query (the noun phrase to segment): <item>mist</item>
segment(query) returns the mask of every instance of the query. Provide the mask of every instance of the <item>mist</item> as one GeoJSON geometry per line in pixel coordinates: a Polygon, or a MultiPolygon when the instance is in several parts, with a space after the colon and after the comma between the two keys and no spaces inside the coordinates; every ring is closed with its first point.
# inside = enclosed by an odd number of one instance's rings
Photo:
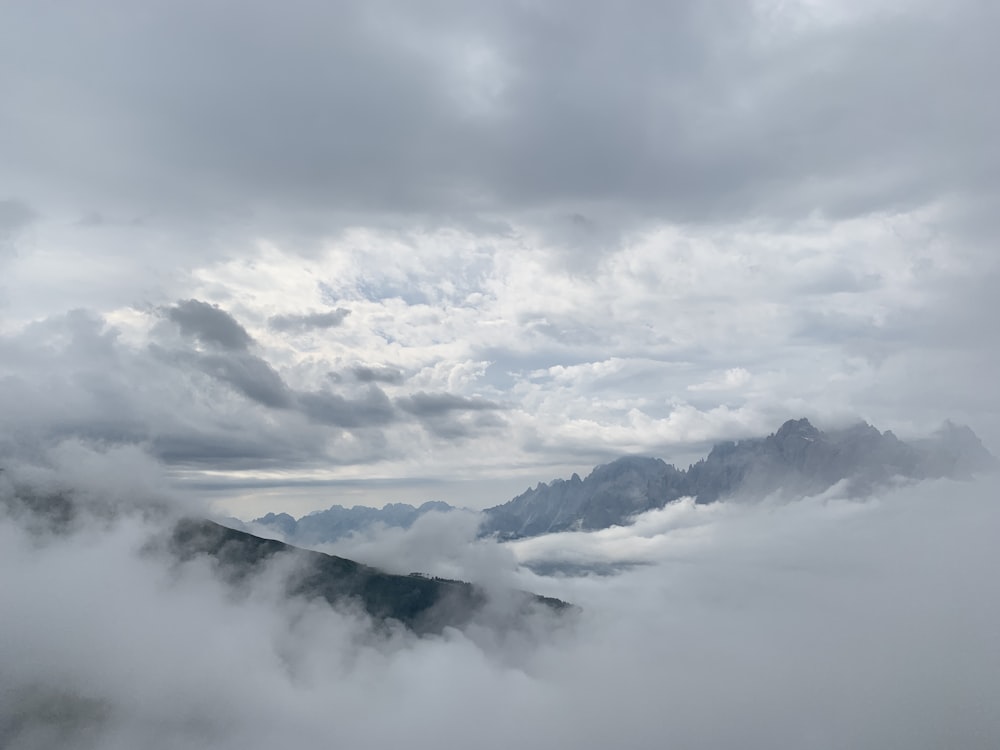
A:
{"type": "MultiPolygon", "coordinates": [[[[179,521],[307,513],[329,507],[439,500],[476,511],[502,505],[526,489],[629,456],[657,457],[682,468],[719,445],[761,437],[790,419],[831,426],[867,423],[910,442],[952,420],[999,448],[1000,254],[999,46],[1000,4],[978,0],[839,2],[824,0],[412,3],[399,0],[261,3],[0,1],[0,684],[0,746],[3,750],[231,748],[726,748],[806,750],[1000,748],[999,480],[899,482],[858,500],[836,485],[818,497],[677,501],[622,526],[504,542],[482,537],[478,512],[427,513],[408,529],[372,528],[319,549],[387,570],[475,582],[488,602],[467,624],[426,634],[369,615],[365,605],[289,596],[301,568],[287,549],[241,578],[217,556],[178,556],[168,542],[179,521]],[[574,604],[563,614],[512,605],[526,591],[574,604]]],[[[879,464],[879,482],[909,464],[879,464]]]]}
{"type": "Polygon", "coordinates": [[[153,543],[179,499],[156,493],[155,462],[115,482],[120,452],[79,454],[74,462],[106,469],[69,475],[58,463],[65,450],[43,466],[15,465],[0,474],[6,511],[0,525],[0,592],[5,612],[0,629],[0,737],[5,748],[131,748],[319,746],[368,747],[610,747],[884,748],[995,747],[1000,739],[1000,651],[996,648],[998,527],[995,481],[937,482],[898,487],[861,502],[827,495],[799,501],[697,505],[684,500],[643,516],[633,526],[544,537],[502,545],[476,538],[473,517],[430,514],[407,531],[384,530],[348,539],[338,553],[387,564],[396,549],[398,570],[438,562],[436,571],[493,584],[515,585],[571,601],[582,610],[569,620],[538,616],[518,630],[505,630],[487,614],[464,630],[419,637],[400,628],[377,627],[359,611],[284,598],[280,565],[234,589],[203,559],[182,564],[159,553],[153,543]],[[75,522],[56,531],[33,529],[13,498],[55,486],[81,500],[75,522]],[[538,576],[523,564],[538,560],[637,563],[616,575],[538,576]],[[113,511],[94,511],[93,498],[119,497],[113,511]]]}

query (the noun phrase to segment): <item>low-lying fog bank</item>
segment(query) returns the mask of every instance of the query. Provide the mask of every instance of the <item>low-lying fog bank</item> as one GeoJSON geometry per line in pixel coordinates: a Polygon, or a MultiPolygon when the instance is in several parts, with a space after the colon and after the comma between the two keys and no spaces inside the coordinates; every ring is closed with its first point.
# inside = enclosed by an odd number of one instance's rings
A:
{"type": "Polygon", "coordinates": [[[157,491],[151,466],[135,468],[134,455],[86,455],[50,462],[46,469],[10,466],[0,477],[7,509],[0,523],[0,744],[7,748],[352,747],[495,747],[992,748],[1000,745],[1000,653],[996,638],[1000,517],[994,480],[966,483],[942,481],[898,488],[861,503],[828,495],[800,502],[697,505],[683,501],[643,516],[631,527],[545,536],[504,545],[475,539],[475,516],[430,514],[410,528],[352,537],[328,551],[393,570],[471,579],[498,590],[509,585],[565,599],[583,608],[571,626],[546,618],[516,632],[490,628],[490,622],[421,639],[401,629],[377,629],[359,612],[282,599],[277,572],[236,593],[205,562],[169,563],[147,546],[162,520],[160,512],[135,511],[126,499],[157,491]],[[91,498],[114,497],[113,511],[83,516],[57,533],[29,528],[24,516],[10,510],[12,496],[29,486],[60,487],[91,498]],[[579,567],[633,563],[613,575],[537,575],[524,564],[540,560],[579,567]]]}

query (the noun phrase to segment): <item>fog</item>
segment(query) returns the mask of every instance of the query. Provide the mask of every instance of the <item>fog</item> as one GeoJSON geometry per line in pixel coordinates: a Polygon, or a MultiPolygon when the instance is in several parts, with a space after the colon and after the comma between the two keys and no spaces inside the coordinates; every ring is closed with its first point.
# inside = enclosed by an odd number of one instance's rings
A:
{"type": "Polygon", "coordinates": [[[465,630],[420,638],[399,628],[377,628],[357,611],[283,599],[277,567],[240,589],[225,585],[206,561],[173,562],[152,542],[184,501],[162,489],[157,464],[132,450],[93,452],[71,444],[37,462],[8,463],[0,477],[5,513],[0,525],[0,596],[0,744],[12,750],[43,748],[486,747],[994,748],[1000,744],[1000,650],[995,637],[1000,608],[995,573],[1000,557],[995,541],[1000,522],[995,481],[941,481],[898,487],[866,501],[843,500],[836,493],[801,501],[696,505],[686,500],[642,516],[633,527],[547,536],[505,545],[476,539],[473,515],[426,516],[409,531],[388,530],[346,540],[336,551],[401,570],[419,569],[555,595],[582,607],[574,617],[538,619],[512,631],[486,617],[465,630]],[[72,493],[80,508],[73,522],[53,530],[30,523],[15,497],[55,490],[72,493]],[[538,576],[523,565],[542,560],[578,563],[641,562],[616,575],[538,576]]]}
{"type": "Polygon", "coordinates": [[[478,582],[490,602],[469,625],[427,637],[371,620],[359,608],[287,599],[290,558],[233,585],[208,560],[179,561],[163,542],[176,518],[213,512],[242,519],[344,505],[441,500],[476,510],[503,503],[525,488],[628,455],[659,456],[681,468],[719,443],[764,435],[794,417],[828,425],[866,421],[907,441],[951,419],[999,446],[1000,296],[1000,206],[999,4],[977,0],[569,2],[164,2],[0,2],[0,677],[0,749],[332,748],[1000,748],[997,480],[899,485],[857,502],[836,488],[809,500],[674,504],[616,528],[503,543],[477,538],[477,514],[426,515],[409,530],[371,529],[322,550],[388,569],[478,582]],[[555,596],[580,608],[569,616],[511,616],[509,591],[555,596]]]}

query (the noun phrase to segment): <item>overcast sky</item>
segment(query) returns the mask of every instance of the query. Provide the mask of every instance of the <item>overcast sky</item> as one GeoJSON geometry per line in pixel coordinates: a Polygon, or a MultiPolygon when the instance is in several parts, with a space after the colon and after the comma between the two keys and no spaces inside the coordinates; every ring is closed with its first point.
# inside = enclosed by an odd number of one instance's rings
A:
{"type": "Polygon", "coordinates": [[[9,0],[0,14],[0,449],[27,453],[65,439],[143,448],[224,511],[243,517],[343,504],[442,499],[476,508],[502,502],[526,486],[629,452],[687,462],[717,439],[767,434],[787,418],[807,416],[825,425],[860,418],[903,436],[931,430],[947,418],[973,426],[993,451],[1000,447],[998,289],[1000,53],[996,45],[997,3],[785,0],[697,2],[164,2],[9,0]]]}

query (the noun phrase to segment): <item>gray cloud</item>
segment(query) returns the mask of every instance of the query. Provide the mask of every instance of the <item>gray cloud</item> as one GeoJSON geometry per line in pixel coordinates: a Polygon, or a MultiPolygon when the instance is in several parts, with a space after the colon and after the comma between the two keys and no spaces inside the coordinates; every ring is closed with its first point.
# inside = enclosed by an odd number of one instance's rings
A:
{"type": "Polygon", "coordinates": [[[36,212],[24,202],[14,199],[0,200],[0,254],[12,251],[15,237],[36,219],[36,212]]]}
{"type": "Polygon", "coordinates": [[[397,417],[391,402],[384,392],[372,384],[362,398],[352,400],[336,394],[324,392],[300,393],[297,398],[299,409],[311,420],[319,423],[348,428],[387,424],[397,417]]]}
{"type": "Polygon", "coordinates": [[[739,2],[633,3],[624,11],[593,2],[558,2],[539,7],[480,2],[472,6],[344,3],[326,9],[303,1],[281,6],[248,5],[236,27],[228,10],[189,3],[155,4],[141,14],[108,0],[123,33],[112,37],[100,15],[70,8],[63,27],[30,3],[6,9],[0,75],[9,109],[6,163],[73,187],[90,178],[102,193],[116,192],[98,170],[109,157],[127,176],[147,175],[154,167],[160,180],[118,180],[141,186],[136,199],[192,214],[230,215],[247,204],[327,211],[332,204],[346,217],[422,212],[439,219],[479,213],[515,214],[551,225],[596,226],[644,219],[718,221],[753,215],[783,219],[816,211],[840,217],[920,205],[944,193],[996,192],[994,159],[988,146],[998,124],[998,107],[982,98],[997,70],[989,33],[997,13],[989,3],[953,2],[945,13],[929,2],[859,15],[852,23],[811,23],[792,6],[783,14],[739,2]],[[62,148],[71,110],[114,127],[76,131],[81,148],[62,148]],[[29,99],[40,86],[47,94],[44,107],[29,99]],[[262,56],[262,48],[280,49],[281,55],[262,56]],[[126,71],[142,69],[141,83],[126,71]]]}
{"type": "MultiPolygon", "coordinates": [[[[205,352],[177,347],[174,339],[165,339],[144,344],[125,343],[119,330],[98,315],[80,310],[32,323],[19,332],[0,336],[0,426],[0,449],[15,452],[35,450],[59,440],[76,439],[99,445],[145,445],[154,455],[176,467],[237,472],[265,467],[293,469],[390,461],[403,456],[421,434],[412,418],[373,383],[359,389],[356,384],[342,392],[297,389],[291,386],[267,359],[247,351],[222,349],[205,352]],[[390,435],[384,428],[396,424],[390,435]]],[[[499,428],[484,400],[437,394],[428,401],[419,393],[425,412],[418,419],[426,431],[442,439],[469,439],[493,433],[499,428]],[[464,416],[457,408],[472,410],[464,416]]]]}
{"type": "Polygon", "coordinates": [[[292,396],[287,386],[271,365],[259,357],[245,353],[230,354],[196,354],[192,359],[194,365],[208,374],[230,385],[248,398],[265,406],[273,408],[287,408],[291,406],[292,396]]]}
{"type": "Polygon", "coordinates": [[[444,415],[454,412],[483,411],[490,411],[502,409],[502,405],[480,397],[474,397],[470,398],[448,393],[436,393],[418,392],[410,396],[400,398],[395,401],[401,409],[419,417],[432,417],[444,415]]]}
{"type": "Polygon", "coordinates": [[[0,200],[0,235],[17,232],[25,227],[35,220],[36,214],[32,208],[22,201],[15,199],[0,200]]]}
{"type": "Polygon", "coordinates": [[[355,378],[361,382],[380,382],[390,384],[398,384],[404,382],[404,376],[402,372],[395,368],[382,365],[378,366],[360,365],[352,367],[351,371],[355,378]]]}
{"type": "Polygon", "coordinates": [[[167,317],[179,326],[183,334],[197,339],[205,344],[215,345],[227,350],[238,351],[246,350],[253,341],[245,329],[228,313],[217,306],[194,299],[188,299],[166,309],[167,317]]]}
{"type": "Polygon", "coordinates": [[[336,327],[342,324],[345,318],[350,314],[350,310],[343,308],[338,308],[334,310],[322,313],[314,313],[295,315],[282,315],[272,316],[267,323],[272,330],[286,332],[299,332],[314,329],[326,329],[336,327]]]}
{"type": "Polygon", "coordinates": [[[316,445],[311,452],[304,441],[289,440],[287,435],[274,431],[249,434],[225,425],[203,424],[194,428],[162,427],[151,436],[148,443],[153,454],[170,465],[203,469],[223,469],[228,471],[257,470],[263,467],[284,468],[304,465],[323,456],[321,447],[316,445]]]}
{"type": "Polygon", "coordinates": [[[396,399],[396,404],[404,411],[415,416],[430,434],[441,440],[448,441],[459,441],[468,439],[473,436],[494,433],[507,427],[508,422],[496,412],[506,408],[500,404],[480,397],[466,397],[448,393],[437,393],[417,392],[412,395],[396,399]]]}
{"type": "MultiPolygon", "coordinates": [[[[570,628],[538,615],[522,630],[505,629],[503,599],[471,628],[420,639],[392,629],[378,629],[356,612],[284,600],[280,584],[295,569],[277,564],[233,593],[205,560],[179,564],[156,551],[163,531],[156,516],[119,507],[111,517],[80,517],[72,533],[40,538],[10,512],[0,513],[0,566],[17,574],[0,577],[0,596],[7,606],[0,627],[0,740],[11,749],[205,746],[254,750],[281,742],[308,747],[318,739],[346,747],[545,748],[656,747],[790,749],[812,744],[858,748],[993,748],[1000,739],[1000,722],[986,697],[1000,690],[995,631],[1000,605],[989,593],[997,563],[995,486],[979,483],[935,483],[898,490],[867,504],[837,500],[764,505],[676,506],[643,520],[639,527],[542,540],[563,553],[599,559],[641,549],[647,564],[613,577],[542,578],[514,566],[526,550],[472,541],[475,529],[468,516],[428,517],[410,529],[348,539],[340,549],[403,569],[432,562],[430,572],[461,577],[493,576],[575,601],[583,611],[570,628]]],[[[17,492],[58,486],[82,496],[143,499],[150,491],[147,466],[130,455],[81,457],[43,467],[9,464],[0,476],[0,503],[8,509],[17,492]]]]}
{"type": "MultiPolygon", "coordinates": [[[[1000,195],[998,6],[987,2],[594,2],[229,2],[97,0],[60,6],[15,0],[0,5],[0,198],[0,413],[0,506],[25,487],[109,498],[116,511],[152,492],[159,507],[229,501],[233,513],[312,509],[335,502],[444,499],[473,507],[502,502],[525,486],[630,452],[697,459],[715,439],[762,434],[790,416],[864,417],[905,437],[949,417],[972,424],[994,451],[1000,442],[997,237],[1000,195]],[[252,335],[216,301],[281,334],[323,332],[352,319],[334,335],[252,335]],[[167,464],[157,478],[146,452],[167,464]],[[176,498],[165,485],[204,494],[176,498]]],[[[58,747],[493,747],[998,748],[996,622],[996,482],[904,486],[869,503],[845,502],[834,493],[807,503],[672,507],[598,534],[569,534],[501,547],[474,539],[474,518],[428,519],[409,532],[374,532],[333,550],[399,569],[510,582],[582,605],[582,620],[566,631],[535,619],[529,632],[502,633],[489,622],[427,640],[373,628],[360,616],[279,599],[281,569],[233,594],[205,564],[168,565],[148,543],[161,530],[146,509],[81,524],[76,535],[37,539],[0,507],[0,744],[15,750],[58,747]],[[643,563],[617,577],[539,577],[516,564],[542,561],[580,567],[643,563]]]]}
{"type": "Polygon", "coordinates": [[[12,2],[0,8],[0,197],[23,242],[3,259],[2,338],[16,356],[2,360],[6,432],[146,442],[187,463],[198,445],[229,467],[268,463],[299,467],[406,455],[379,467],[386,475],[533,472],[532,482],[631,450],[666,455],[717,439],[763,432],[789,415],[850,413],[886,427],[921,432],[947,416],[970,423],[995,445],[999,412],[983,374],[996,370],[996,298],[976,282],[996,280],[997,104],[991,94],[1000,59],[990,34],[998,11],[988,3],[764,3],[635,2],[620,10],[595,2],[433,4],[343,2],[324,8],[309,0],[241,6],[237,24],[229,6],[155,0],[139,10],[120,0],[97,0],[54,17],[40,4],[12,2]],[[281,333],[320,332],[350,306],[353,322],[331,335],[259,335],[213,302],[281,333]],[[377,427],[364,427],[365,384],[386,384],[391,404],[372,407],[377,427]],[[59,313],[76,307],[93,311],[106,330],[88,333],[59,313]],[[152,308],[179,327],[186,344],[140,312],[152,308]],[[746,371],[741,383],[719,390],[720,373],[746,371]],[[186,351],[164,362],[143,347],[186,351]],[[460,403],[475,394],[503,410],[460,403]]]}
{"type": "Polygon", "coordinates": [[[467,415],[430,416],[422,418],[422,424],[431,433],[439,438],[450,441],[465,440],[478,436],[501,433],[509,425],[508,421],[499,415],[491,413],[478,413],[473,416],[467,415]]]}
{"type": "MultiPolygon", "coordinates": [[[[265,359],[243,351],[200,352],[167,348],[155,343],[136,347],[121,341],[120,332],[99,316],[82,310],[29,324],[23,331],[0,336],[0,426],[0,450],[19,452],[35,450],[60,440],[79,439],[99,445],[142,444],[171,465],[237,471],[265,466],[300,467],[314,463],[365,462],[393,454],[376,428],[393,409],[382,394],[382,413],[372,399],[358,401],[349,429],[358,431],[347,450],[320,420],[305,420],[295,393],[265,359]]],[[[345,415],[353,403],[343,397],[340,404],[345,415]]]]}

